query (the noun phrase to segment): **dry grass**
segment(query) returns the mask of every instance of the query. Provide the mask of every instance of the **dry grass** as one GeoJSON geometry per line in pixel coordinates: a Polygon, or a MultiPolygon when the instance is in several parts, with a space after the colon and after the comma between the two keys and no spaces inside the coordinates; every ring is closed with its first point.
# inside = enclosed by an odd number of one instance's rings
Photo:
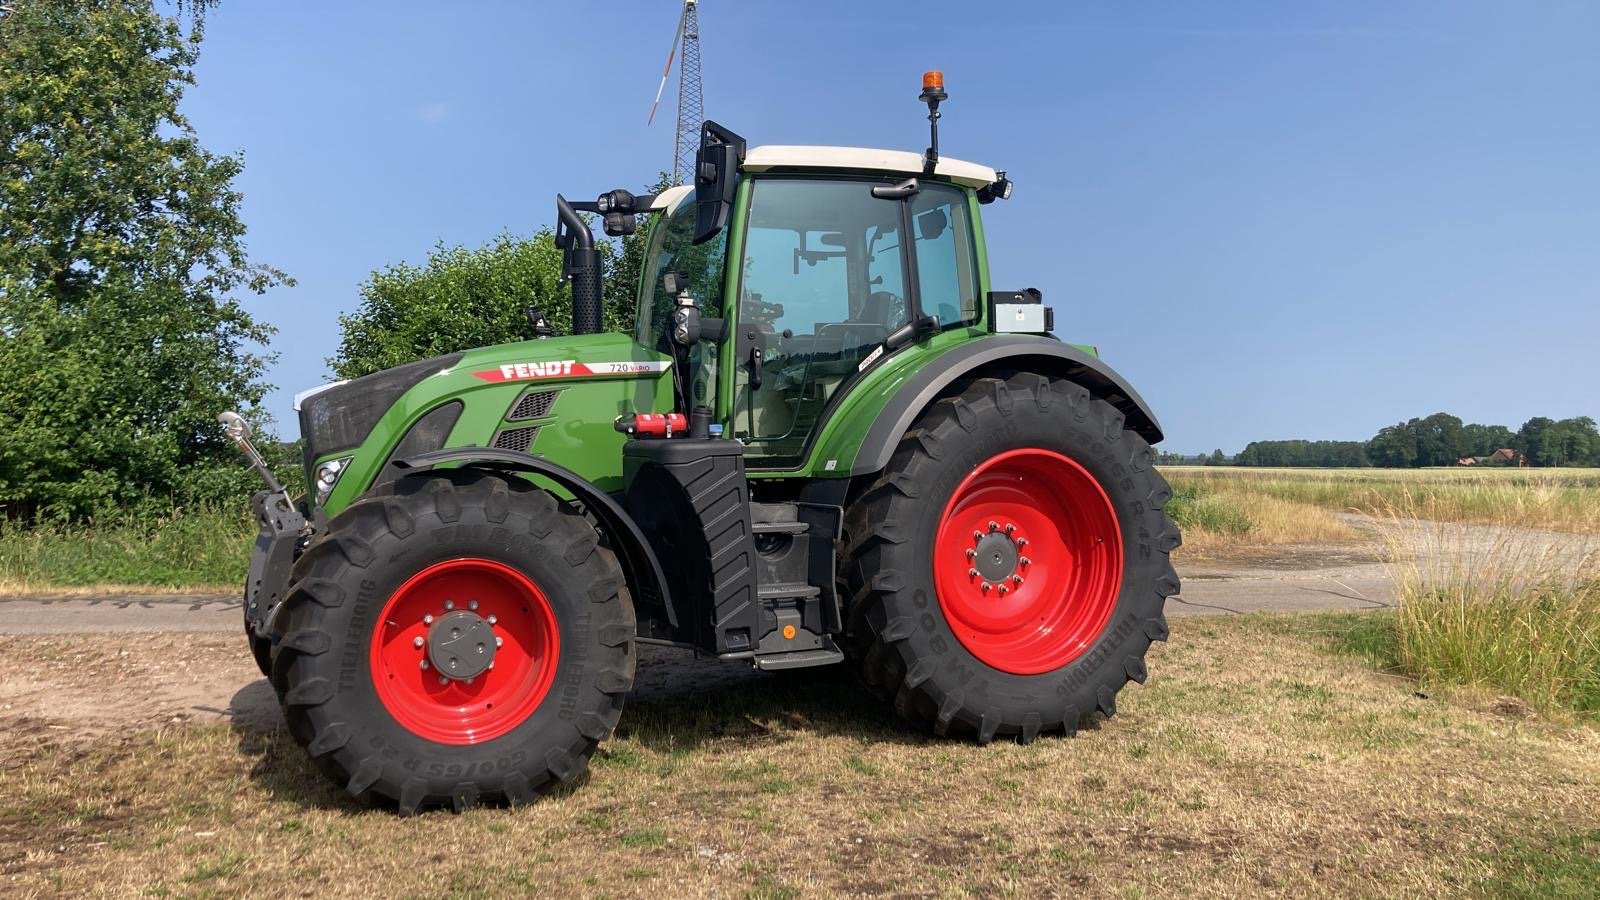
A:
{"type": "Polygon", "coordinates": [[[1349,543],[1364,539],[1362,534],[1340,520],[1327,509],[1261,492],[1252,483],[1214,480],[1192,480],[1181,474],[1166,472],[1175,492],[1167,508],[1183,532],[1183,553],[1185,557],[1205,557],[1237,553],[1264,546],[1280,545],[1349,543]]]}
{"type": "MultiPolygon", "coordinates": [[[[19,743],[15,721],[0,748],[0,875],[9,893],[130,894],[482,895],[783,897],[901,892],[932,895],[1304,896],[1586,890],[1600,874],[1593,831],[1600,802],[1600,735],[1591,725],[1544,718],[1507,718],[1476,694],[1418,696],[1410,683],[1330,652],[1336,634],[1360,618],[1251,618],[1175,621],[1173,640],[1152,653],[1150,684],[1126,691],[1118,718],[1071,739],[979,748],[902,731],[847,683],[764,680],[708,692],[633,703],[582,787],[529,808],[406,819],[354,809],[326,786],[285,734],[244,725],[178,726],[85,745],[19,743]]],[[[193,655],[239,653],[232,640],[196,637],[193,655]]],[[[259,702],[266,688],[256,681],[235,702],[259,702]]]]}
{"type": "Polygon", "coordinates": [[[1167,467],[1162,470],[1177,491],[1189,490],[1204,494],[1263,496],[1317,509],[1383,514],[1394,508],[1412,509],[1433,520],[1517,526],[1579,534],[1600,535],[1600,469],[1565,469],[1285,469],[1216,467],[1167,467]]]}
{"type": "Polygon", "coordinates": [[[1384,526],[1402,603],[1396,620],[1396,662],[1400,670],[1426,680],[1481,685],[1515,695],[1543,709],[1565,708],[1600,717],[1600,542],[1583,534],[1562,538],[1509,525],[1465,531],[1418,518],[1427,511],[1413,506],[1392,511],[1384,526]]]}

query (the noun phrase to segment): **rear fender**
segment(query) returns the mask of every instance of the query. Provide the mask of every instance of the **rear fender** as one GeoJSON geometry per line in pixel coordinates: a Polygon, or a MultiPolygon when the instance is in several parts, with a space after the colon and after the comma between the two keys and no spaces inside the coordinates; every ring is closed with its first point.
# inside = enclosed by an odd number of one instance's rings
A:
{"type": "Polygon", "coordinates": [[[1076,347],[1049,338],[1019,335],[991,337],[961,345],[942,354],[907,379],[874,419],[856,455],[850,475],[876,474],[887,466],[899,442],[920,414],[960,379],[1002,369],[1058,376],[1082,385],[1123,413],[1128,427],[1153,445],[1164,437],[1153,412],[1122,376],[1096,357],[1076,347]]]}

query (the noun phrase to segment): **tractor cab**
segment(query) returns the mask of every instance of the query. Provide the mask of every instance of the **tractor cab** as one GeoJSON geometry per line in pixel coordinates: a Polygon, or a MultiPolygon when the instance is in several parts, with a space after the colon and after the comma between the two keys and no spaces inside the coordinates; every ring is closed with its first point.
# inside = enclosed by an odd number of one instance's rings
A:
{"type": "Polygon", "coordinates": [[[1004,175],[982,165],[941,158],[931,174],[924,174],[924,158],[911,152],[838,147],[769,146],[743,151],[741,139],[709,122],[702,137],[707,143],[736,142],[737,172],[715,172],[700,187],[674,187],[653,199],[656,213],[640,287],[637,339],[644,347],[673,354],[673,313],[690,300],[702,318],[717,322],[715,349],[695,340],[687,356],[690,406],[706,406],[746,448],[750,465],[759,469],[800,466],[808,442],[830,404],[888,353],[942,332],[983,327],[986,280],[978,206],[1004,175]],[[707,220],[724,224],[707,234],[707,220]],[[738,177],[731,191],[720,182],[738,177]],[[733,198],[721,215],[724,194],[733,198]],[[735,253],[744,265],[728,266],[735,253]]]}

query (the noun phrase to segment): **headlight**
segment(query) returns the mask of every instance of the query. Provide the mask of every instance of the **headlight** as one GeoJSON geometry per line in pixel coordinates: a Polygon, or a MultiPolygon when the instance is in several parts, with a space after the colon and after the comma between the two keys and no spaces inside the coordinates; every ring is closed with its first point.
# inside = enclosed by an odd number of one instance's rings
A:
{"type": "Polygon", "coordinates": [[[319,507],[323,505],[337,484],[342,474],[351,461],[352,457],[347,457],[329,461],[318,465],[314,475],[315,505],[319,507]]]}

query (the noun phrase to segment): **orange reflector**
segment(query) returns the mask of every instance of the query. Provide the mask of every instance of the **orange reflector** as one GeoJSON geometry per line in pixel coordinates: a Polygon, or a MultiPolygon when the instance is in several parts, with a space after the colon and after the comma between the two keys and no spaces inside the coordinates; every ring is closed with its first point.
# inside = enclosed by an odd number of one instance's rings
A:
{"type": "Polygon", "coordinates": [[[792,624],[783,626],[782,634],[784,639],[791,640],[796,636],[797,632],[796,628],[792,624]]]}
{"type": "Polygon", "coordinates": [[[944,86],[942,70],[924,71],[922,85],[924,89],[935,90],[942,90],[944,86]]]}

